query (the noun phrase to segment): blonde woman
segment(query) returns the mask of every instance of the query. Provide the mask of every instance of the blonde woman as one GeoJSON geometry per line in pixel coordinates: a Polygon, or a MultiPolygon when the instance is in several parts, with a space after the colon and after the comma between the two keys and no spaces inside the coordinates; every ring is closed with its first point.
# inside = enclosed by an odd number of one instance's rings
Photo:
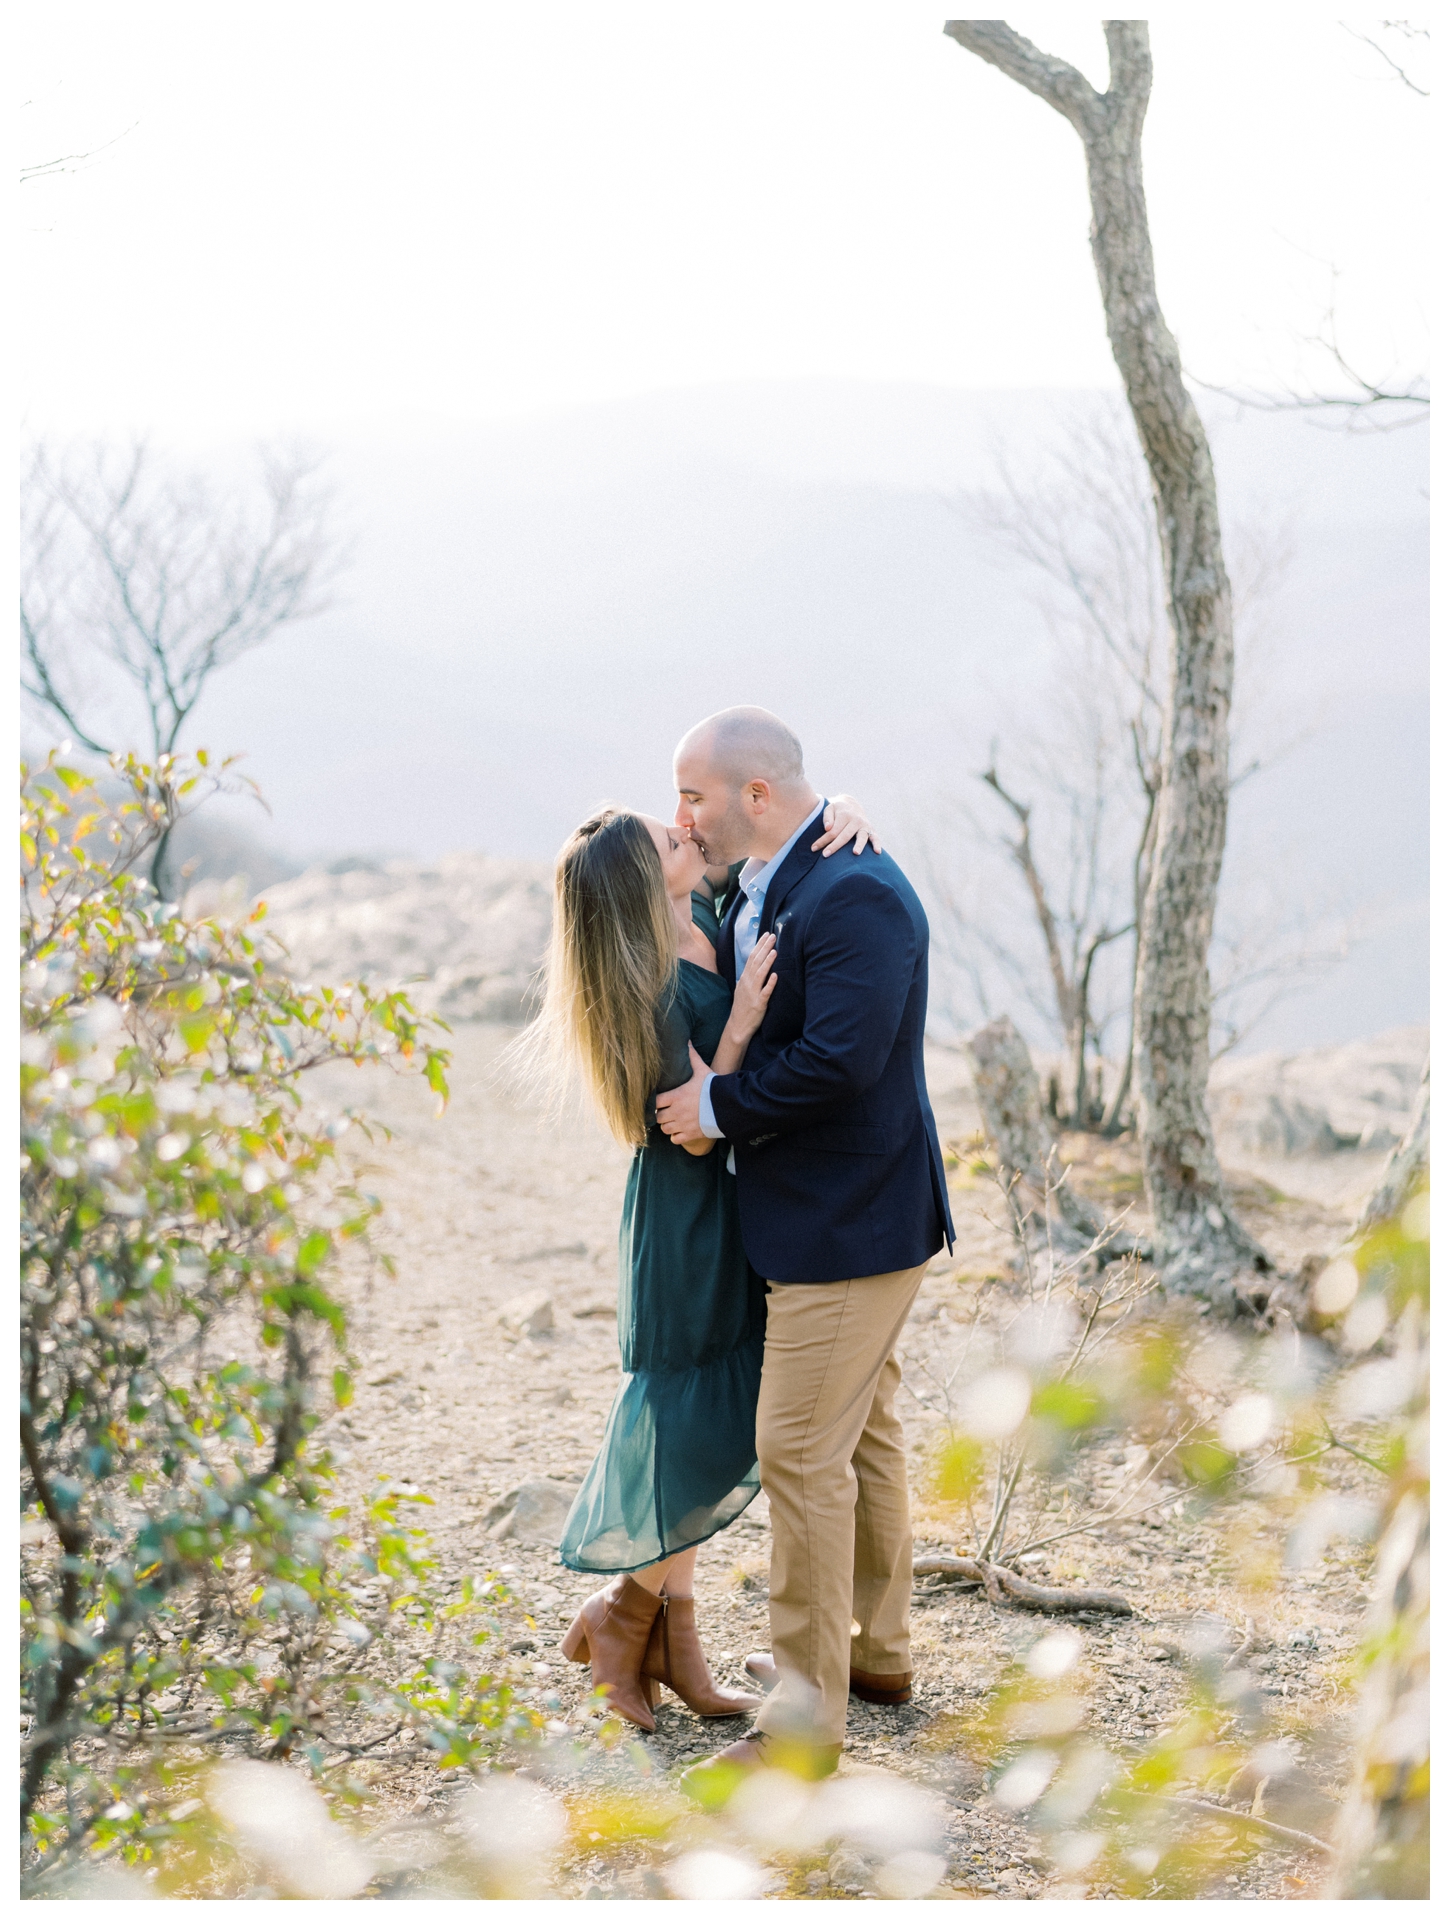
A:
{"type": "MultiPolygon", "coordinates": [[[[571,1567],[615,1576],[585,1603],[562,1644],[568,1658],[589,1664],[616,1712],[649,1731],[662,1684],[702,1716],[740,1715],[754,1709],[757,1695],[717,1684],[695,1632],[692,1573],[697,1545],[736,1519],[759,1491],[754,1432],[765,1324],[764,1284],[745,1258],[733,1179],[723,1142],[674,1147],[654,1123],[654,1095],[689,1080],[689,1046],[723,1073],[738,1068],[773,991],[773,939],[760,940],[733,993],[717,972],[714,943],[696,919],[706,868],[702,850],[679,830],[637,813],[608,807],[583,823],[566,842],[556,864],[554,929],[546,1004],[537,1033],[557,1058],[573,1057],[615,1137],[633,1145],[620,1230],[619,1332],[623,1375],[600,1448],[566,1522],[560,1557],[571,1567]]],[[[833,851],[854,838],[860,852],[871,832],[848,795],[826,810],[822,840],[833,851]]]]}

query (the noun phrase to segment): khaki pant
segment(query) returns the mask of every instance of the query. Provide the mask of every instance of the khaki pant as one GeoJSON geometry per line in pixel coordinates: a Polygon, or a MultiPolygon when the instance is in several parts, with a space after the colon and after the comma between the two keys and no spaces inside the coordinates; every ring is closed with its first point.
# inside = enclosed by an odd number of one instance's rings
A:
{"type": "Polygon", "coordinates": [[[771,1284],[756,1434],[762,1484],[770,1502],[773,1539],[770,1592],[773,1652],[782,1683],[768,1696],[756,1723],[767,1732],[805,1731],[825,1745],[844,1741],[850,1668],[881,1674],[908,1673],[912,1548],[904,1439],[893,1404],[901,1375],[894,1347],[921,1283],[920,1268],[825,1284],[771,1284]]]}

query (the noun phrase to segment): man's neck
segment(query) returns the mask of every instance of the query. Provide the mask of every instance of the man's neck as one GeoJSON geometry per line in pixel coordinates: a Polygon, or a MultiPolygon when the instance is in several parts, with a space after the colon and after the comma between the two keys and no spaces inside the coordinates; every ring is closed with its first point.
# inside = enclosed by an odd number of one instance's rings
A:
{"type": "Polygon", "coordinates": [[[781,803],[778,817],[768,823],[764,820],[758,823],[758,830],[750,848],[750,857],[767,862],[774,858],[787,843],[794,838],[822,804],[821,797],[807,790],[795,804],[781,803]]]}

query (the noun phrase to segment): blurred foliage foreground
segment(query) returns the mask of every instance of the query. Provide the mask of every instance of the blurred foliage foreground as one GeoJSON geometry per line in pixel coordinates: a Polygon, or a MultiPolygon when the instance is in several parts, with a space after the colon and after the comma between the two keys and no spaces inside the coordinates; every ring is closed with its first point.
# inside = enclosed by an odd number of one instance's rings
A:
{"type": "MultiPolygon", "coordinates": [[[[506,1643],[512,1597],[497,1575],[445,1591],[411,1491],[385,1483],[361,1506],[344,1503],[316,1424],[351,1394],[347,1331],[333,1273],[343,1243],[365,1244],[377,1203],[351,1186],[334,1153],[350,1115],[327,1118],[303,1102],[304,1074],[323,1062],[386,1063],[446,1092],[447,1055],[402,995],[293,984],[257,923],[188,922],[135,872],[163,833],[223,777],[202,755],[194,762],[113,760],[106,788],[54,759],[22,780],[22,1847],[29,1897],[539,1897],[570,1888],[713,1899],[813,1893],[822,1882],[900,1899],[928,1895],[945,1876],[944,1805],[921,1787],[872,1768],[816,1783],[773,1769],[712,1808],[685,1800],[601,1709],[570,1727],[519,1680],[506,1643]],[[458,1781],[445,1818],[390,1818],[377,1781],[421,1763],[458,1781]],[[607,1788],[598,1761],[617,1749],[637,1766],[607,1788]]],[[[1062,1504],[1072,1458],[1109,1438],[1138,1448],[1130,1506],[1168,1475],[1190,1514],[1224,1501],[1268,1517],[1290,1563],[1314,1557],[1336,1533],[1377,1543],[1375,1581],[1358,1667],[1358,1754],[1334,1842],[1290,1832],[1227,1794],[1231,1782],[1272,1782],[1294,1759],[1219,1622],[1195,1642],[1187,1706],[1157,1739],[1120,1752],[1090,1732],[1077,1627],[1050,1623],[968,1718],[939,1724],[933,1741],[977,1765],[994,1805],[1028,1822],[1058,1893],[1192,1898],[1262,1845],[1310,1848],[1332,1893],[1424,1898],[1428,1892],[1428,1194],[1418,1191],[1395,1218],[1323,1269],[1311,1328],[1235,1341],[1162,1317],[1143,1275],[1034,1251],[1012,1313],[975,1322],[942,1374],[934,1511],[951,1515],[994,1605],[1033,1591],[1011,1569],[1029,1550],[1091,1527],[1062,1504]],[[1356,1462],[1367,1497],[1349,1497],[1325,1476],[1331,1457],[1356,1462]]],[[[1276,1572],[1257,1547],[1244,1577],[1261,1588],[1276,1572]]]]}

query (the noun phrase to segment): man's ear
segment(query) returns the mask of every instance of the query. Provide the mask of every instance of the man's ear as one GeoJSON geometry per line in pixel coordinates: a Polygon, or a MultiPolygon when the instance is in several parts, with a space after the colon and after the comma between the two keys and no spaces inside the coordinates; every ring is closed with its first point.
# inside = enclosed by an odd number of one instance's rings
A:
{"type": "Polygon", "coordinates": [[[757,780],[746,785],[743,796],[748,809],[758,815],[764,812],[770,804],[771,792],[768,782],[757,780]]]}

